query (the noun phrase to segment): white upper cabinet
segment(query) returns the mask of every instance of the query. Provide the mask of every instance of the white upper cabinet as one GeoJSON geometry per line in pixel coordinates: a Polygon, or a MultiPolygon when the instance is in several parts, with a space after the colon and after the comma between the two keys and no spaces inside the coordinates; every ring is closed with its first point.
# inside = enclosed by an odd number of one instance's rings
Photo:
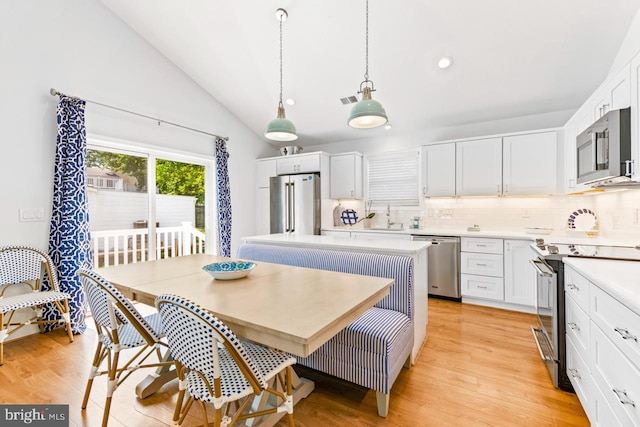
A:
{"type": "Polygon", "coordinates": [[[631,109],[631,151],[633,163],[632,172],[632,179],[635,181],[640,181],[640,54],[637,54],[632,60],[630,64],[630,77],[631,97],[630,101],[631,109]]]}
{"type": "Polygon", "coordinates": [[[428,145],[422,147],[422,176],[423,180],[422,195],[426,197],[445,196],[456,196],[456,143],[452,143],[428,145]]]}
{"type": "Polygon", "coordinates": [[[276,169],[276,159],[266,159],[262,160],[258,160],[256,163],[257,165],[257,188],[268,188],[270,185],[270,177],[277,176],[276,169]]]}
{"type": "Polygon", "coordinates": [[[509,136],[503,138],[503,174],[502,181],[504,195],[551,194],[557,193],[557,132],[544,132],[532,134],[509,136]]]}
{"type": "Polygon", "coordinates": [[[363,166],[362,154],[358,153],[343,153],[345,154],[332,155],[330,159],[330,172],[331,176],[330,181],[330,195],[331,199],[361,199],[363,194],[363,181],[362,164],[363,166]]]}
{"type": "Polygon", "coordinates": [[[629,107],[631,91],[630,86],[630,66],[628,64],[614,76],[604,84],[602,88],[595,93],[592,105],[594,122],[608,112],[614,110],[629,107]]]}
{"type": "Polygon", "coordinates": [[[456,143],[456,194],[461,196],[484,195],[497,195],[502,194],[502,138],[487,138],[489,139],[469,140],[456,143]]]}
{"type": "Polygon", "coordinates": [[[276,167],[277,175],[295,174],[302,173],[321,172],[321,153],[310,153],[306,154],[284,156],[276,160],[276,167]]]}

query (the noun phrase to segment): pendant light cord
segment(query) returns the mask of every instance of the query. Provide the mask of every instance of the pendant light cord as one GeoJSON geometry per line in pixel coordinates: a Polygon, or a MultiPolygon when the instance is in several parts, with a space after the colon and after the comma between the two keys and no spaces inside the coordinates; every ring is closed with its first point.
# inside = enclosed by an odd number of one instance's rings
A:
{"type": "Polygon", "coordinates": [[[279,26],[280,32],[280,87],[279,102],[279,106],[283,106],[282,100],[283,86],[283,50],[282,45],[283,47],[282,36],[282,28],[283,16],[281,15],[279,20],[280,22],[279,26]]]}
{"type": "Polygon", "coordinates": [[[368,22],[369,18],[369,13],[368,0],[366,0],[366,41],[365,45],[366,45],[365,51],[366,65],[365,73],[364,75],[365,81],[369,81],[368,66],[368,52],[369,30],[368,22]]]}

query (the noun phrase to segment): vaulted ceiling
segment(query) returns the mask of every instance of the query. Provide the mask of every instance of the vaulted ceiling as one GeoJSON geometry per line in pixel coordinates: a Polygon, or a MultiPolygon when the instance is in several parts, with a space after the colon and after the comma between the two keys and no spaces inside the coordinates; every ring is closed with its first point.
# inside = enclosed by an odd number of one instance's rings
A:
{"type": "Polygon", "coordinates": [[[377,90],[372,97],[381,102],[388,113],[392,129],[355,130],[347,126],[351,105],[342,105],[340,98],[355,95],[365,73],[365,0],[134,0],[101,0],[105,5],[233,113],[258,135],[262,136],[269,121],[275,118],[279,94],[279,24],[274,12],[279,8],[287,9],[290,18],[283,23],[284,86],[283,98],[293,98],[295,106],[285,105],[288,118],[296,125],[300,137],[296,145],[312,145],[379,135],[384,132],[409,132],[572,109],[579,107],[606,76],[639,5],[640,0],[446,0],[370,0],[369,5],[369,75],[377,90]],[[454,65],[445,71],[436,66],[437,59],[444,55],[454,58],[454,65]]]}

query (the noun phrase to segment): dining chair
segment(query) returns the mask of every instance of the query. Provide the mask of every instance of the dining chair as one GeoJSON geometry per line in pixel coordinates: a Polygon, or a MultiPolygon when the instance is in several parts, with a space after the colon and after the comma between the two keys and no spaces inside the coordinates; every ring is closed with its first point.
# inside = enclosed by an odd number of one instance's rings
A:
{"type": "Polygon", "coordinates": [[[145,316],[141,315],[130,301],[105,279],[93,271],[86,269],[79,269],[78,275],[84,290],[98,334],[98,341],[81,408],[86,409],[94,378],[103,375],[108,375],[107,393],[102,423],[102,427],[107,426],[113,394],[119,385],[128,378],[131,373],[137,369],[172,365],[173,361],[167,361],[162,351],[168,352],[167,344],[163,340],[164,332],[158,312],[145,316]],[[122,352],[129,349],[137,349],[126,359],[122,352]],[[157,362],[145,363],[148,358],[155,353],[157,357],[157,362]],[[106,370],[99,369],[106,358],[106,370]]]}
{"type": "Polygon", "coordinates": [[[1,246],[0,251],[0,365],[4,364],[4,342],[9,336],[27,325],[37,323],[42,333],[45,324],[64,323],[70,343],[74,341],[70,318],[68,301],[70,297],[68,293],[60,291],[57,273],[50,256],[38,249],[26,246],[1,246]],[[60,314],[61,319],[43,319],[43,307],[47,304],[52,304],[60,314]],[[16,315],[18,310],[29,308],[33,310],[33,315],[25,320],[18,320],[23,313],[16,315]],[[9,296],[8,288],[21,286],[29,292],[9,296]],[[42,282],[46,273],[51,290],[42,290],[42,282]]]}
{"type": "Polygon", "coordinates": [[[249,342],[240,340],[225,324],[205,309],[181,297],[167,294],[157,297],[156,304],[166,331],[169,348],[174,359],[179,380],[179,393],[174,414],[174,421],[180,426],[195,400],[200,403],[205,427],[209,425],[205,403],[212,403],[215,408],[213,426],[231,426],[240,421],[274,413],[287,412],[289,425],[294,427],[292,388],[292,367],[296,359],[280,351],[249,342]],[[275,403],[269,408],[261,406],[253,409],[251,405],[258,396],[268,400],[275,396],[275,403]],[[185,391],[190,395],[184,404],[185,391]]]}

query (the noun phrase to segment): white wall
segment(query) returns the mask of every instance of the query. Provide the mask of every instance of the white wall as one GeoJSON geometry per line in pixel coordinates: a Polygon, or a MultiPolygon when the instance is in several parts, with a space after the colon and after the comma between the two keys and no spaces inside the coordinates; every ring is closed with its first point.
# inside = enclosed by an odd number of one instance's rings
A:
{"type": "MultiPolygon", "coordinates": [[[[0,115],[2,119],[1,166],[0,244],[25,244],[47,249],[52,197],[52,183],[56,128],[55,110],[58,98],[48,94],[51,87],[65,93],[112,105],[230,137],[228,144],[233,213],[233,253],[242,236],[255,234],[255,181],[253,159],[277,154],[274,150],[158,52],[116,17],[97,0],[23,0],[0,2],[0,59],[0,115]],[[45,208],[45,222],[18,222],[18,208],[45,208]]],[[[159,126],[152,121],[89,104],[86,110],[87,133],[202,154],[213,154],[213,139],[209,137],[165,125],[159,126]]],[[[239,85],[243,82],[228,82],[239,85]]]]}
{"type": "Polygon", "coordinates": [[[635,16],[623,41],[617,53],[609,72],[608,77],[612,76],[617,72],[638,53],[640,53],[640,10],[635,16]]]}

